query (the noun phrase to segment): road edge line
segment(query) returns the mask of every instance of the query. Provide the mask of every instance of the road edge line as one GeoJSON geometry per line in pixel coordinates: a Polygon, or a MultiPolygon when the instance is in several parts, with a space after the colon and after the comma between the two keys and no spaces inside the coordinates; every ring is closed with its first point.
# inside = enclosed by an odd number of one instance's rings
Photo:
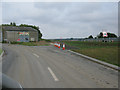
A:
{"type": "Polygon", "coordinates": [[[66,50],[68,51],[75,54],[87,59],[94,62],[105,66],[113,69],[116,70],[120,71],[120,67],[113,65],[103,61],[101,61],[97,59],[84,55],[70,50],[66,50]]]}
{"type": "Polygon", "coordinates": [[[39,57],[40,56],[34,53],[32,54],[37,57],[38,59],[39,57]]]}

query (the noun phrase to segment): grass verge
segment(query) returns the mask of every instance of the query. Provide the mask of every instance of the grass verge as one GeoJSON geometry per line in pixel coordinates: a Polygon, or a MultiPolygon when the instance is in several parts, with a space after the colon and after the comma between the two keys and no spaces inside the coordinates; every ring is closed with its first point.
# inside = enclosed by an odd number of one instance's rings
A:
{"type": "Polygon", "coordinates": [[[0,49],[0,56],[2,52],[3,52],[1,48],[0,49]]]}
{"type": "Polygon", "coordinates": [[[71,48],[71,50],[85,55],[95,58],[99,60],[104,61],[111,64],[115,65],[120,66],[118,62],[118,42],[88,42],[74,41],[63,41],[63,43],[67,43],[65,44],[74,48],[71,48]]]}
{"type": "Polygon", "coordinates": [[[11,42],[11,44],[26,45],[27,46],[49,46],[49,42],[44,41],[40,41],[38,42],[11,42]]]}

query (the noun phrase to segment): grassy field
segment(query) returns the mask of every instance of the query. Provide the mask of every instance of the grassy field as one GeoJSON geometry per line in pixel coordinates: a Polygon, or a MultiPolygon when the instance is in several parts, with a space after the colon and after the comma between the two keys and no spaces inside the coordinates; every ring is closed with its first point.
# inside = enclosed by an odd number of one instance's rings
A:
{"type": "Polygon", "coordinates": [[[118,65],[118,42],[89,42],[75,41],[63,41],[63,43],[64,43],[70,47],[71,47],[73,48],[69,48],[72,50],[79,53],[92,57],[103,61],[107,62],[111,64],[113,64],[119,66],[120,66],[120,65],[118,65]]]}
{"type": "Polygon", "coordinates": [[[42,40],[43,41],[35,42],[11,42],[11,44],[26,45],[27,46],[48,46],[49,44],[49,42],[42,40]]]}

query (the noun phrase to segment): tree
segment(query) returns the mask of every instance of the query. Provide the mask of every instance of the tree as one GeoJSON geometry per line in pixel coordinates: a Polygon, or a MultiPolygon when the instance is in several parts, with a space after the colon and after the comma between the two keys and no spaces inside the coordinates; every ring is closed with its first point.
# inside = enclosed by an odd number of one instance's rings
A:
{"type": "Polygon", "coordinates": [[[14,26],[16,26],[16,23],[14,22],[11,24],[14,26]]]}
{"type": "Polygon", "coordinates": [[[97,39],[97,37],[94,38],[97,39]]]}
{"type": "Polygon", "coordinates": [[[113,38],[111,37],[116,38],[118,38],[116,37],[118,36],[113,33],[107,33],[109,38],[110,37],[113,38]]]}
{"type": "Polygon", "coordinates": [[[12,22],[11,21],[10,26],[12,26],[12,22]]]}
{"type": "Polygon", "coordinates": [[[16,23],[15,22],[11,22],[10,25],[11,26],[16,26],[16,23]]]}
{"type": "Polygon", "coordinates": [[[110,32],[107,33],[108,37],[103,37],[103,33],[101,31],[100,34],[96,37],[101,38],[118,38],[116,37],[118,36],[113,33],[108,33],[110,32]]]}
{"type": "Polygon", "coordinates": [[[73,40],[73,38],[70,38],[70,40],[73,40]]]}
{"type": "Polygon", "coordinates": [[[103,33],[101,31],[99,35],[96,36],[99,38],[103,38],[103,33]]]}
{"type": "Polygon", "coordinates": [[[90,39],[94,37],[92,36],[91,34],[88,38],[90,39]]]}

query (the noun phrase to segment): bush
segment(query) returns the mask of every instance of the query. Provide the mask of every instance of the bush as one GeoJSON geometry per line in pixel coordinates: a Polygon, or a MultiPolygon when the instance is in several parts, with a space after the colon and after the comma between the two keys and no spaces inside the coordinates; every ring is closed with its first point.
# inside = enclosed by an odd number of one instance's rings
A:
{"type": "Polygon", "coordinates": [[[51,40],[44,40],[47,42],[51,42],[51,40]]]}
{"type": "Polygon", "coordinates": [[[6,41],[2,41],[2,43],[9,43],[6,41]]]}

